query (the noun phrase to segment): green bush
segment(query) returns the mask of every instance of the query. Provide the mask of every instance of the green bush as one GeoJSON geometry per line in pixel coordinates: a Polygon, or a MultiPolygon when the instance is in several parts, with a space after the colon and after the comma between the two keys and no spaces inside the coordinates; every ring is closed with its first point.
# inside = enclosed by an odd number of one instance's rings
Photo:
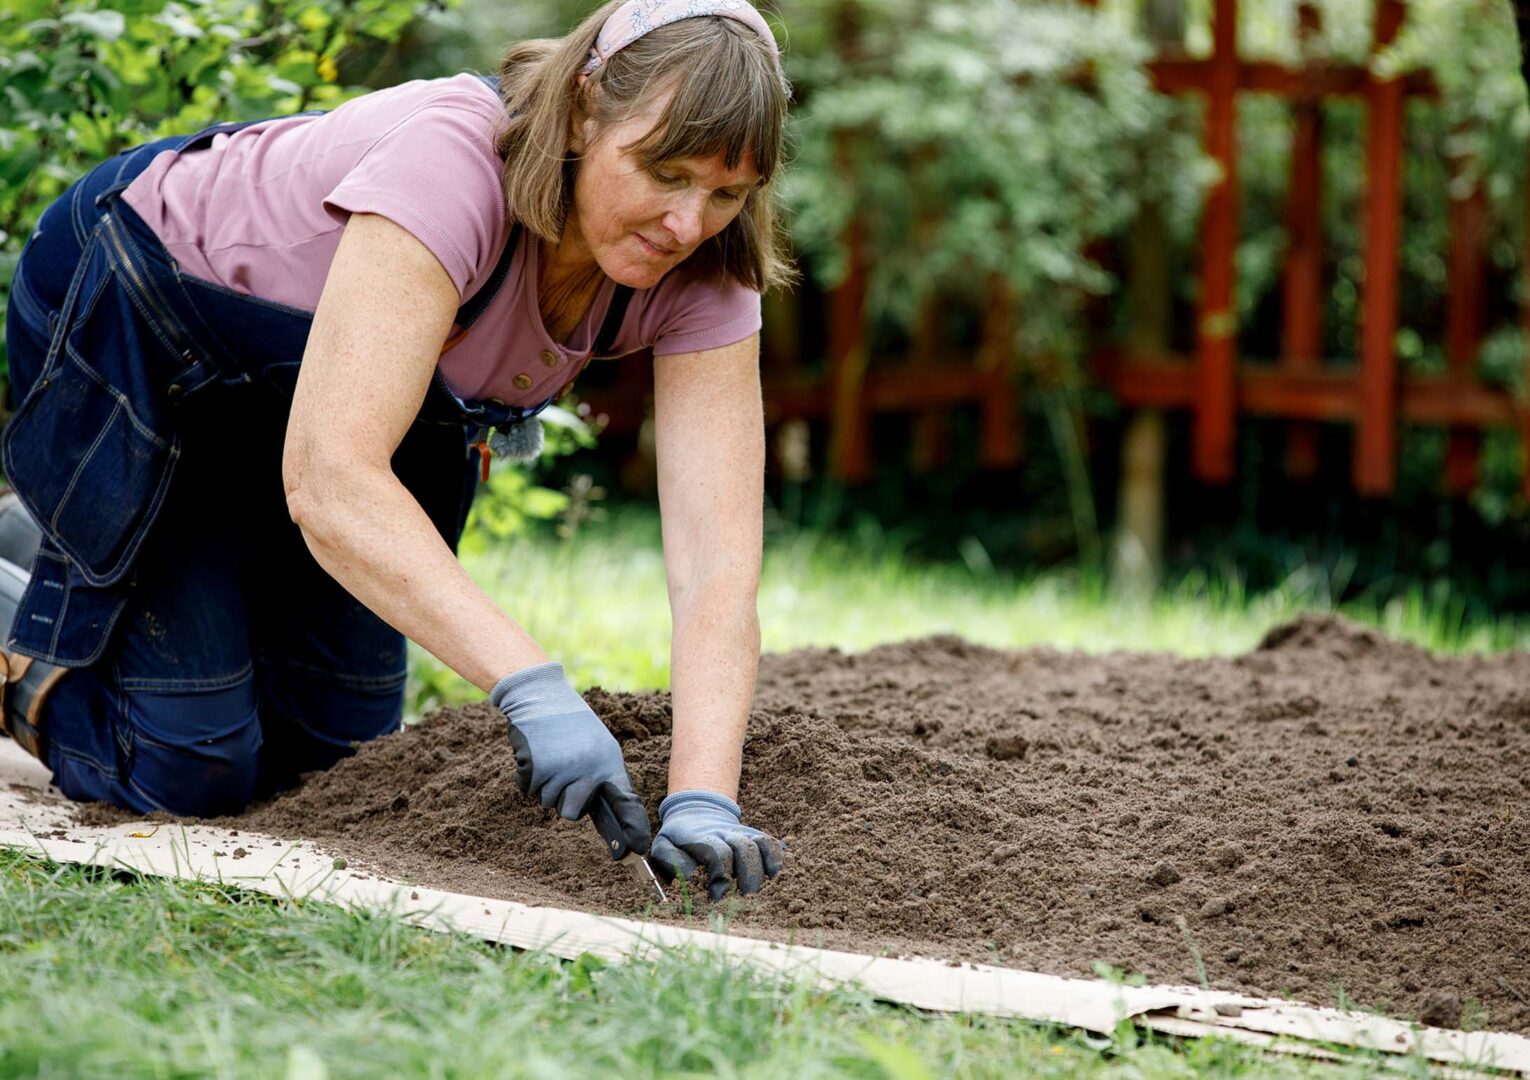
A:
{"type": "Polygon", "coordinates": [[[854,213],[863,225],[873,329],[898,334],[928,301],[975,310],[991,275],[1006,280],[1023,314],[1021,331],[1030,352],[1076,353],[1083,301],[1116,285],[1090,252],[1091,244],[1126,231],[1146,199],[1167,207],[1189,228],[1213,171],[1200,155],[1194,128],[1175,121],[1181,105],[1152,91],[1145,68],[1151,48],[1123,14],[1070,2],[1032,4],[909,0],[851,3],[840,0],[801,0],[781,5],[799,104],[794,118],[798,157],[787,179],[796,243],[824,283],[839,281],[846,268],[845,230],[854,213]]]}

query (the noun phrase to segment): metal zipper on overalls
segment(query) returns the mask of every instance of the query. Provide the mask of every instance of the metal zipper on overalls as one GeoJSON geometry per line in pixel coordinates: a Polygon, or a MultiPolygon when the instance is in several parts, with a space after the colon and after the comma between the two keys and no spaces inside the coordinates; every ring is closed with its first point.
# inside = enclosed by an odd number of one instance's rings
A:
{"type": "Polygon", "coordinates": [[[186,344],[181,334],[177,332],[178,324],[168,311],[158,302],[156,292],[152,291],[148,282],[138,272],[116,230],[116,218],[109,212],[102,216],[102,231],[106,234],[118,257],[120,268],[125,271],[138,293],[154,312],[165,332],[174,340],[183,360],[189,364],[195,361],[195,354],[186,344]]]}

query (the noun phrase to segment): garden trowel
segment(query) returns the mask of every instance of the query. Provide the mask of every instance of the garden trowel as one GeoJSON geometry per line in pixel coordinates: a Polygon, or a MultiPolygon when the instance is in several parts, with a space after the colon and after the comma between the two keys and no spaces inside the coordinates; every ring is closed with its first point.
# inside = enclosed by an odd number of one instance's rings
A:
{"type": "Polygon", "coordinates": [[[597,830],[604,839],[613,858],[627,867],[641,888],[651,888],[661,903],[667,903],[667,896],[652,867],[644,855],[631,848],[627,841],[625,831],[603,794],[597,793],[590,810],[592,820],[597,830]]]}

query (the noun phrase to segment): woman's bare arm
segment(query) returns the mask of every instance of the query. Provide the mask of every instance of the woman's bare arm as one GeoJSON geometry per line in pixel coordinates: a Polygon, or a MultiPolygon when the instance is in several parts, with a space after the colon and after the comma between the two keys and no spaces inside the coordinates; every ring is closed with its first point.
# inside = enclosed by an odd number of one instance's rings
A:
{"type": "Polygon", "coordinates": [[[672,684],[674,725],[669,791],[702,788],[736,798],[744,732],[757,674],[760,634],[756,607],[762,551],[764,435],[757,337],[715,350],[656,358],[654,365],[659,486],[666,568],[673,621],[672,684]]]}
{"type": "MultiPolygon", "coordinates": [[[[460,301],[447,272],[423,244],[389,219],[360,213],[349,219],[318,305],[295,392],[281,466],[289,511],[318,563],[363,604],[467,680],[487,692],[506,673],[548,660],[539,646],[471,581],[420,505],[394,475],[389,461],[420,408],[460,301]]],[[[459,484],[458,475],[443,475],[442,484],[459,484]]]]}

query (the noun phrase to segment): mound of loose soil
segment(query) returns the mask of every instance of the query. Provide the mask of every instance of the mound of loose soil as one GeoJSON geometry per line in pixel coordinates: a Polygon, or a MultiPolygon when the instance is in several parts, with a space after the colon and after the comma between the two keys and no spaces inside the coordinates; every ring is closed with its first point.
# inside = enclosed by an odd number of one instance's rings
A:
{"type": "MultiPolygon", "coordinates": [[[[746,742],[741,800],[749,821],[789,841],[787,870],[760,895],[721,903],[733,931],[866,951],[992,962],[1062,974],[1088,974],[1097,960],[1165,982],[1196,982],[1198,954],[1213,987],[1327,1003],[1348,1000],[1444,1024],[1468,1023],[1530,1033],[1530,654],[1444,659],[1332,618],[1309,618],[1275,629],[1253,653],[1231,659],[1191,660],[1156,654],[1083,655],[1043,649],[999,652],[945,636],[850,655],[818,649],[765,658],[746,742]]],[[[238,826],[317,840],[388,873],[459,891],[620,914],[642,914],[650,898],[607,859],[589,823],[562,823],[518,794],[502,717],[487,705],[445,711],[361,749],[354,757],[236,821],[238,826]]],[[[654,813],[664,790],[671,729],[668,695],[594,692],[587,699],[622,741],[633,779],[654,813]]]]}

